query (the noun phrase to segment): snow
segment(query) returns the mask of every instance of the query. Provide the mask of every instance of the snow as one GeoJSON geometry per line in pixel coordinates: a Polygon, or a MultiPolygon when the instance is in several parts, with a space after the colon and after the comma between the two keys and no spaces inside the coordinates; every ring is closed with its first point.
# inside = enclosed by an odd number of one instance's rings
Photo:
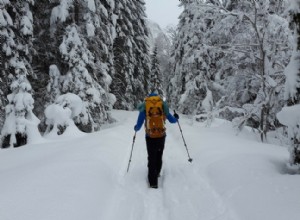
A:
{"type": "Polygon", "coordinates": [[[77,116],[82,112],[84,108],[83,106],[83,102],[79,96],[75,94],[71,93],[67,93],[67,94],[62,95],[57,98],[56,103],[60,105],[60,106],[67,107],[71,109],[72,113],[71,117],[73,118],[77,116]]]}
{"type": "Polygon", "coordinates": [[[213,98],[212,93],[207,87],[207,94],[203,101],[202,100],[202,105],[206,112],[211,112],[213,104],[213,98]]]}
{"type": "MultiPolygon", "coordinates": [[[[1,135],[4,136],[8,134],[15,134],[16,132],[16,119],[15,115],[14,106],[12,105],[8,105],[5,107],[6,115],[7,115],[6,120],[4,124],[3,128],[1,132],[1,135]]],[[[8,100],[11,100],[12,98],[12,94],[8,95],[8,100]]]]}
{"type": "Polygon", "coordinates": [[[2,5],[7,4],[9,3],[9,0],[0,0],[0,4],[4,4],[2,5]]]}
{"type": "Polygon", "coordinates": [[[114,9],[115,7],[115,1],[113,0],[107,0],[107,2],[110,6],[110,7],[114,9]]]}
{"type": "Polygon", "coordinates": [[[53,8],[51,13],[50,24],[53,25],[58,21],[62,22],[66,21],[66,20],[69,15],[69,10],[68,12],[72,0],[61,0],[59,5],[53,8]]]}
{"type": "Polygon", "coordinates": [[[27,15],[22,17],[21,22],[21,32],[25,35],[32,35],[33,33],[33,20],[32,13],[29,11],[27,11],[27,15]]]}
{"type": "Polygon", "coordinates": [[[289,3],[290,1],[290,5],[289,9],[295,12],[299,13],[300,11],[300,6],[299,8],[300,4],[300,0],[290,0],[289,3]]]}
{"type": "Polygon", "coordinates": [[[291,97],[293,100],[297,93],[297,88],[299,88],[300,86],[299,78],[298,73],[299,68],[300,70],[299,58],[298,58],[300,55],[298,51],[294,51],[289,63],[285,69],[284,74],[285,72],[286,77],[285,88],[285,98],[286,100],[291,97]]]}
{"type": "Polygon", "coordinates": [[[277,117],[282,124],[291,127],[296,127],[298,123],[299,125],[300,123],[300,114],[299,116],[300,109],[300,105],[292,105],[294,106],[289,106],[283,107],[283,108],[278,114],[277,112],[277,117]]]}
{"type": "Polygon", "coordinates": [[[91,10],[93,12],[97,11],[96,10],[96,8],[94,0],[84,0],[87,2],[89,10],[91,10]]]}
{"type": "MultiPolygon", "coordinates": [[[[294,143],[294,139],[295,139],[299,140],[300,138],[299,128],[300,122],[300,117],[299,113],[300,109],[300,105],[298,104],[299,105],[287,106],[283,107],[281,111],[276,114],[278,115],[276,115],[281,124],[282,124],[288,127],[288,134],[290,142],[291,161],[292,163],[294,155],[293,151],[294,147],[298,146],[294,143]]],[[[300,165],[296,165],[295,168],[300,168],[300,165]]]]}
{"type": "Polygon", "coordinates": [[[55,127],[58,125],[64,126],[65,125],[69,125],[69,123],[72,119],[71,116],[72,112],[70,108],[64,108],[63,106],[56,104],[52,104],[48,106],[47,107],[45,110],[45,115],[47,119],[46,124],[49,125],[54,125],[55,127]]]}
{"type": "Polygon", "coordinates": [[[0,27],[5,27],[7,24],[6,18],[5,20],[3,13],[3,11],[1,8],[0,13],[0,27]]]}
{"type": "Polygon", "coordinates": [[[58,134],[59,128],[57,127],[62,126],[62,127],[66,126],[66,130],[63,134],[70,133],[70,129],[74,134],[74,132],[79,133],[79,131],[75,124],[73,120],[81,114],[86,117],[86,111],[84,102],[83,102],[79,96],[71,93],[67,93],[67,94],[62,95],[57,98],[54,104],[49,105],[45,110],[45,115],[47,119],[46,121],[47,127],[48,125],[47,130],[45,133],[48,137],[56,137],[58,134]],[[51,126],[52,130],[50,131],[51,126]]]}
{"type": "Polygon", "coordinates": [[[104,17],[108,17],[108,12],[106,8],[101,4],[101,5],[99,6],[101,10],[101,14],[102,13],[106,16],[104,17]]]}
{"type": "Polygon", "coordinates": [[[147,185],[147,157],[143,130],[138,132],[133,149],[132,160],[128,174],[126,170],[132,145],[133,129],[138,113],[113,110],[113,117],[117,119],[116,123],[105,127],[99,132],[87,134],[72,129],[62,135],[46,139],[42,142],[21,147],[0,150],[0,220],[30,220],[34,219],[53,220],[69,220],[96,219],[118,220],[122,219],[133,220],[180,220],[184,219],[193,220],[269,220],[298,219],[300,214],[300,198],[300,175],[289,175],[286,171],[286,164],[289,155],[286,147],[260,143],[254,135],[245,129],[237,137],[227,121],[215,120],[210,128],[201,123],[195,123],[180,114],[180,124],[193,162],[189,163],[177,124],[167,124],[167,134],[162,175],[159,180],[159,189],[149,189],[147,185]]]}
{"type": "Polygon", "coordinates": [[[95,36],[95,29],[96,29],[92,22],[91,21],[87,23],[86,28],[87,34],[90,38],[91,37],[95,36]]]}
{"type": "Polygon", "coordinates": [[[27,117],[26,119],[22,119],[24,120],[26,124],[27,138],[28,143],[32,144],[33,143],[38,143],[43,140],[38,129],[38,124],[39,126],[40,121],[31,110],[27,113],[27,117]]]}

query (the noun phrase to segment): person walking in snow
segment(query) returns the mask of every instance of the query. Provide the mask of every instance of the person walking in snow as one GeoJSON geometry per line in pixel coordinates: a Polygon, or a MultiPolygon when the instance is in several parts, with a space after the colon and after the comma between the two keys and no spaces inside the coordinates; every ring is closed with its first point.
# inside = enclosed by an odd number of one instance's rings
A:
{"type": "Polygon", "coordinates": [[[148,157],[148,176],[149,186],[152,188],[158,188],[158,179],[162,166],[162,159],[165,142],[166,133],[165,122],[167,118],[170,123],[176,123],[179,118],[178,114],[175,113],[173,117],[170,113],[169,109],[166,103],[155,93],[151,93],[138,108],[139,109],[139,113],[136,125],[134,127],[135,132],[139,131],[143,124],[145,124],[146,142],[148,157]]]}

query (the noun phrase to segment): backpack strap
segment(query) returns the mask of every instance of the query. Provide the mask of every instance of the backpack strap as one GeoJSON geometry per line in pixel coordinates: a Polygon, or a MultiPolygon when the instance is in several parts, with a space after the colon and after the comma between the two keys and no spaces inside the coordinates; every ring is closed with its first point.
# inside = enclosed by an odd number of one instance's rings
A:
{"type": "Polygon", "coordinates": [[[146,108],[145,106],[145,102],[142,103],[138,105],[138,109],[140,112],[144,112],[146,108]]]}
{"type": "Polygon", "coordinates": [[[165,115],[167,116],[169,113],[169,108],[166,102],[164,100],[163,102],[163,110],[165,115]]]}

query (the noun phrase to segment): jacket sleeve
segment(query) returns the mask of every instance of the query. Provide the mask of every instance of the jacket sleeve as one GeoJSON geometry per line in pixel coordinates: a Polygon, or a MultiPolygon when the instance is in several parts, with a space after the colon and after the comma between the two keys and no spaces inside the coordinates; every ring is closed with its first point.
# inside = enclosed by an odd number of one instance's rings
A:
{"type": "Polygon", "coordinates": [[[171,123],[177,123],[177,119],[169,113],[167,116],[168,121],[171,123]]]}
{"type": "Polygon", "coordinates": [[[145,112],[144,108],[144,104],[142,104],[137,108],[139,109],[139,113],[137,121],[135,127],[134,125],[134,130],[137,131],[139,131],[143,124],[145,120],[146,115],[145,112]]]}
{"type": "Polygon", "coordinates": [[[135,128],[135,131],[141,130],[140,129],[142,126],[144,122],[145,118],[145,112],[140,112],[138,117],[137,122],[134,128],[135,128]]]}
{"type": "Polygon", "coordinates": [[[166,102],[163,102],[163,106],[164,112],[167,118],[170,123],[176,123],[177,121],[177,119],[170,114],[168,106],[166,102]]]}

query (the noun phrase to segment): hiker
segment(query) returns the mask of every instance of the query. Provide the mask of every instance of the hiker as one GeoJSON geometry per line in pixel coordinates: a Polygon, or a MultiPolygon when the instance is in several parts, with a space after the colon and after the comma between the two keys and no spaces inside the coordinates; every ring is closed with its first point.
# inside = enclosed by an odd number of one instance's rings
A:
{"type": "Polygon", "coordinates": [[[146,143],[148,155],[148,176],[149,186],[152,188],[158,188],[158,184],[157,182],[162,166],[162,158],[164,147],[166,134],[165,121],[167,118],[170,123],[176,123],[179,118],[178,114],[175,113],[173,117],[169,112],[169,109],[166,103],[155,93],[151,93],[148,97],[146,97],[144,102],[138,107],[139,111],[137,122],[133,129],[138,132],[145,122],[146,143]]]}

